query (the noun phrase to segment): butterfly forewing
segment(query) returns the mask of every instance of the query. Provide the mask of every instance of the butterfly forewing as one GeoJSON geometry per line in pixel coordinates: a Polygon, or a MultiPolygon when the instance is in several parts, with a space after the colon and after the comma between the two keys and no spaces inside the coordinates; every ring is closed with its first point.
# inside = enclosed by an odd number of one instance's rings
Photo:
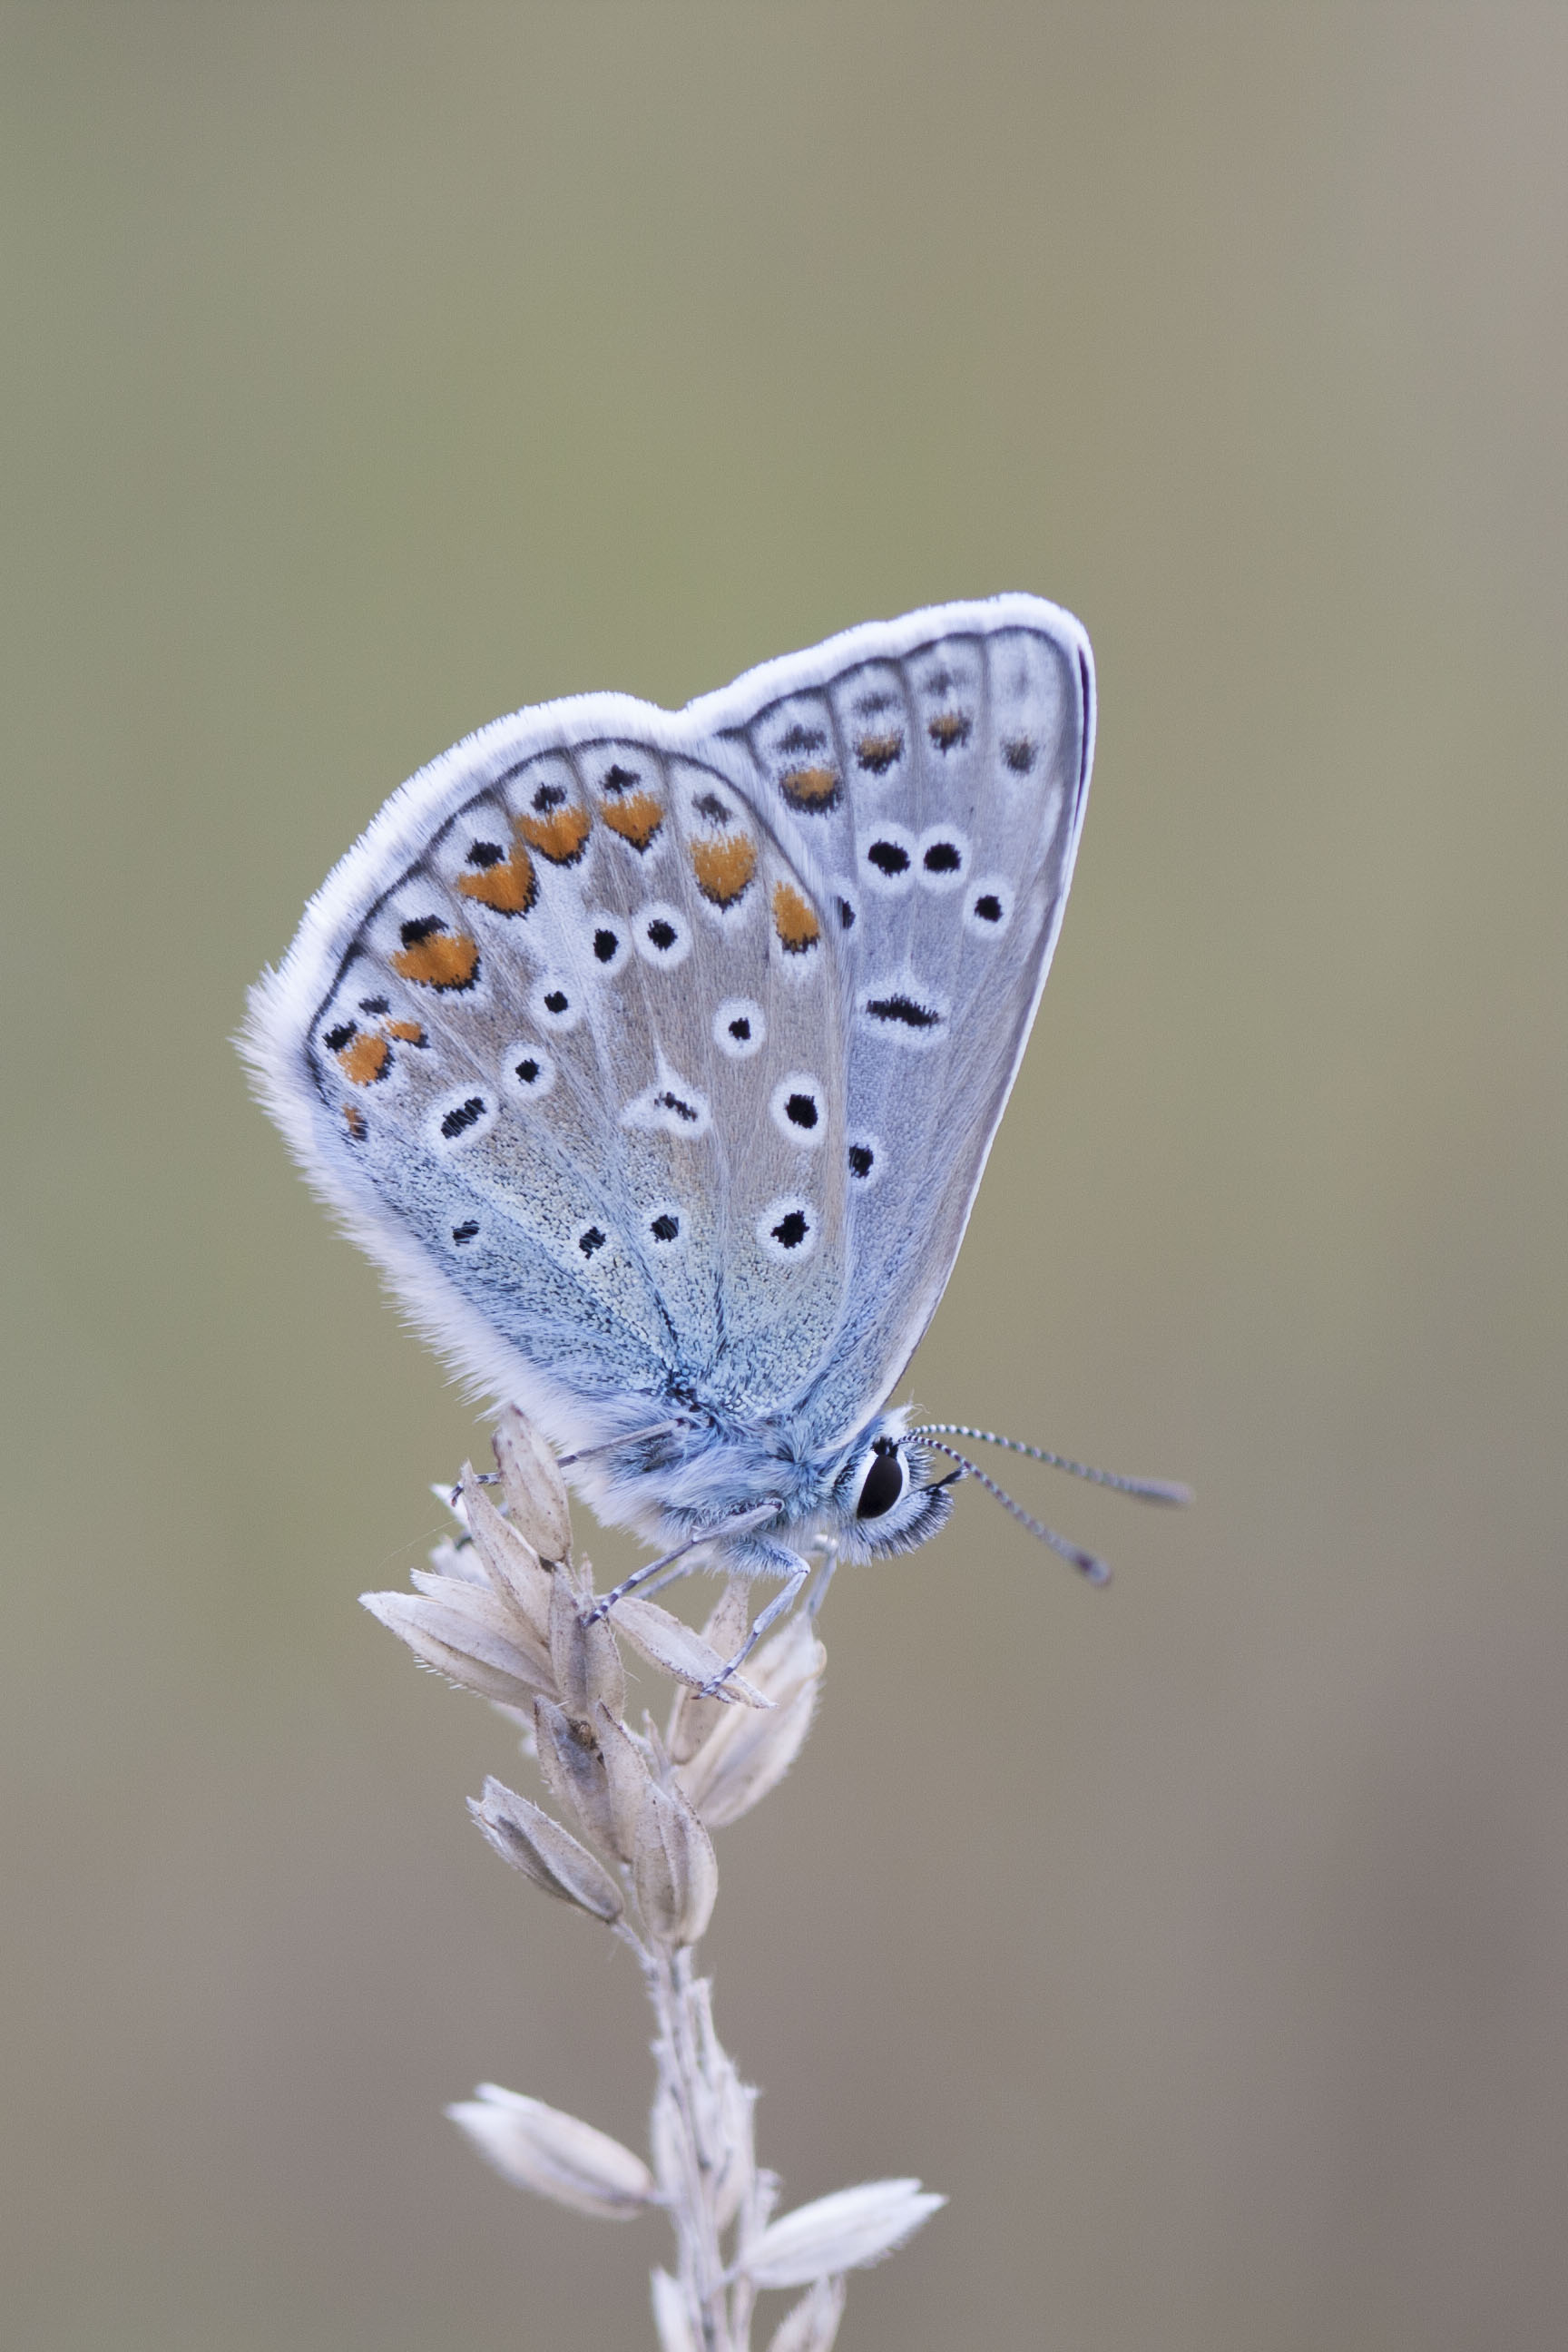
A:
{"type": "Polygon", "coordinates": [[[868,661],[765,709],[743,732],[785,837],[831,907],[846,1013],[850,1295],[829,1358],[811,1374],[805,1411],[820,1443],[864,1421],[899,1377],[944,1286],[1039,994],[1068,890],[1086,789],[1090,694],[1077,646],[1050,629],[1019,627],[941,636],[894,661],[868,661]]]}

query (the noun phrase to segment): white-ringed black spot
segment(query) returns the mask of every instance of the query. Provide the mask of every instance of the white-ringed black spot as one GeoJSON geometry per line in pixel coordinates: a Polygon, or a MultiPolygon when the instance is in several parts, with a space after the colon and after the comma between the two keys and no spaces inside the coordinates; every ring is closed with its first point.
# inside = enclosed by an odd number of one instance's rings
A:
{"type": "Polygon", "coordinates": [[[646,961],[658,968],[671,969],[682,962],[691,949],[691,933],[684,917],[673,907],[661,902],[651,902],[640,909],[632,924],[634,946],[646,961]]]}
{"type": "Polygon", "coordinates": [[[808,1073],[792,1072],[780,1080],[772,1090],[770,1112],[780,1133],[795,1147],[813,1150],[822,1143],[826,1122],[826,1101],[821,1083],[808,1073]]]}
{"type": "Polygon", "coordinates": [[[477,841],[470,845],[467,856],[467,863],[477,869],[487,870],[501,863],[505,854],[500,845],[488,841],[477,841]]]}
{"type": "Polygon", "coordinates": [[[583,1007],[576,986],[559,974],[547,972],[537,978],[530,992],[529,1010],[532,1021],[549,1034],[563,1034],[575,1028],[582,1018],[583,1007]]]}
{"type": "Polygon", "coordinates": [[[880,1173],[880,1147],[875,1140],[868,1138],[859,1138],[850,1142],[847,1150],[847,1161],[850,1175],[858,1188],[868,1188],[880,1173]]]}
{"type": "Polygon", "coordinates": [[[732,998],[721,1003],[713,1015],[711,1031],[716,1045],[729,1059],[749,1059],[760,1050],[767,1034],[765,1017],[760,1005],[746,998],[732,998]]]}
{"type": "Polygon", "coordinates": [[[509,1048],[503,1065],[508,1080],[519,1097],[531,1103],[541,1100],[552,1090],[557,1075],[555,1063],[550,1054],[532,1041],[520,1041],[509,1048]]]}
{"type": "Polygon", "coordinates": [[[657,1244],[667,1246],[679,1241],[680,1229],[679,1216],[671,1211],[664,1210],[653,1216],[649,1222],[649,1234],[657,1244]]]}
{"type": "Polygon", "coordinates": [[[596,961],[603,964],[613,961],[620,945],[619,936],[614,929],[605,926],[595,929],[594,936],[594,951],[596,961]]]}
{"type": "Polygon", "coordinates": [[[964,895],[963,925],[973,936],[994,940],[1005,932],[1009,926],[1014,904],[1014,889],[1005,877],[990,875],[974,877],[964,895]]]}
{"type": "Polygon", "coordinates": [[[607,1244],[607,1235],[595,1224],[591,1224],[578,1237],[577,1245],[585,1259],[590,1259],[607,1244]]]}
{"type": "Polygon", "coordinates": [[[857,919],[855,908],[843,896],[837,896],[835,901],[841,929],[846,931],[853,928],[857,919]]]}
{"type": "Polygon", "coordinates": [[[477,1220],[468,1219],[451,1229],[451,1241],[459,1245],[465,1244],[477,1236],[480,1229],[477,1220]]]}
{"type": "Polygon", "coordinates": [[[1026,736],[1020,736],[1004,740],[1001,747],[1005,762],[1008,770],[1017,775],[1026,775],[1033,770],[1037,756],[1037,745],[1026,736]]]}
{"type": "Polygon", "coordinates": [[[943,1016],[939,1011],[902,992],[868,999],[866,1009],[868,1017],[885,1024],[903,1026],[912,1031],[926,1031],[939,1025],[943,1016]]]}
{"type": "Polygon", "coordinates": [[[478,1124],[485,1115],[487,1106],[481,1095],[472,1095],[446,1113],[440,1120],[440,1134],[448,1141],[455,1140],[478,1124]]]}
{"type": "Polygon", "coordinates": [[[698,795],[692,804],[695,812],[717,826],[727,826],[731,821],[731,813],[726,803],[710,789],[698,795]]]}
{"type": "Polygon", "coordinates": [[[812,1255],[817,1237],[817,1221],[812,1203],[797,1196],[787,1196],[774,1201],[763,1211],[755,1226],[756,1236],[764,1255],[778,1263],[798,1263],[812,1255]]]}
{"type": "Polygon", "coordinates": [[[957,874],[962,865],[962,853],[953,842],[944,839],[934,842],[923,851],[921,864],[928,874],[957,874]]]}
{"type": "Polygon", "coordinates": [[[874,893],[884,896],[900,894],[911,887],[915,878],[916,843],[913,835],[900,824],[886,823],[863,832],[858,844],[858,867],[860,879],[874,893]]]}

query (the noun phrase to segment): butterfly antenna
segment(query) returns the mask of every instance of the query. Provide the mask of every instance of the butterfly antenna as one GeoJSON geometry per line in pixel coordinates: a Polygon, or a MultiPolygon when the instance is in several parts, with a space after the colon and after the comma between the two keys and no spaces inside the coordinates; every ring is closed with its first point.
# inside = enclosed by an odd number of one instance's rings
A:
{"type": "Polygon", "coordinates": [[[1109,1583],[1111,1572],[1108,1564],[1093,1554],[1069,1541],[1030,1515],[1012,1496],[969,1459],[933,1437],[931,1429],[910,1432],[910,1436],[932,1443],[932,1449],[943,1454],[959,1465],[959,1475],[973,1478],[1017,1520],[1082,1574],[1089,1583],[1100,1588],[1109,1583]]]}
{"type": "Polygon", "coordinates": [[[1184,1483],[1130,1476],[1101,1470],[1051,1452],[986,1430],[958,1424],[929,1424],[908,1432],[913,1440],[956,1435],[972,1441],[984,1443],[1037,1461],[1089,1483],[1159,1506],[1186,1506],[1194,1500],[1194,1490],[1184,1483]]]}

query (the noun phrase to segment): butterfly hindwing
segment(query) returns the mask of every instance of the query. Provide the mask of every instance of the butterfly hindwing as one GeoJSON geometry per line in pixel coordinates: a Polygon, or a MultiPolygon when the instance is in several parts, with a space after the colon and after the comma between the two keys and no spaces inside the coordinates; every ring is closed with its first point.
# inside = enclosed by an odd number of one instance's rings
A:
{"type": "Polygon", "coordinates": [[[783,1414],[809,1444],[859,1425],[889,1392],[941,1295],[1032,1017],[1064,905],[1087,786],[1093,697],[1083,633],[1055,608],[1018,596],[874,625],[763,669],[673,715],[616,695],[542,707],[484,729],[404,786],[312,903],[289,958],[255,993],[247,1045],[268,1098],[301,1159],[426,1329],[489,1391],[521,1401],[554,1438],[580,1444],[657,1420],[659,1399],[697,1398],[744,1423],[783,1414]]]}

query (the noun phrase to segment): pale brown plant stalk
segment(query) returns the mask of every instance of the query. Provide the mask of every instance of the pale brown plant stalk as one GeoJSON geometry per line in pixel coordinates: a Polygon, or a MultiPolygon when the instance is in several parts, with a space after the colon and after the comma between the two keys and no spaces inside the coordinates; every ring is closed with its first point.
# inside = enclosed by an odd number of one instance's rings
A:
{"type": "Polygon", "coordinates": [[[749,2352],[758,2294],[804,2289],[772,2335],[768,2352],[830,2352],[844,2305],[845,2273],[889,2254],[943,2200],[909,2178],[865,2183],[773,2219],[779,2181],[755,2162],[752,2090],[744,2085],[714,2032],[710,1983],[696,1972],[693,1951],[712,1914],[719,1877],[710,1832],[740,1820],[783,1779],[808,1734],[826,1656],[809,1616],[796,1615],[714,1697],[700,1695],[739,1645],[747,1625],[747,1586],[732,1580],[700,1634],[655,1602],[628,1598],[608,1621],[588,1623],[595,1591],[587,1561],[574,1562],[568,1499],[551,1453],[521,1414],[509,1409],[495,1432],[498,1479],[482,1483],[467,1468],[453,1500],[462,1531],[414,1576],[415,1592],[364,1595],[365,1605],[430,1668],[486,1698],[518,1725],[555,1812],[491,1778],[469,1810],[492,1847],[535,1885],[605,1925],[637,1955],[654,2011],[657,2082],[650,2127],[651,2164],[582,2120],[489,2084],[448,2112],[505,2178],[584,2213],[619,2220],[662,2208],[675,2231],[674,2267],[652,2272],[653,2313],[661,2352],[749,2352]],[[678,1685],[666,1729],[626,1722],[626,1677],[617,1634],[678,1685]]]}

